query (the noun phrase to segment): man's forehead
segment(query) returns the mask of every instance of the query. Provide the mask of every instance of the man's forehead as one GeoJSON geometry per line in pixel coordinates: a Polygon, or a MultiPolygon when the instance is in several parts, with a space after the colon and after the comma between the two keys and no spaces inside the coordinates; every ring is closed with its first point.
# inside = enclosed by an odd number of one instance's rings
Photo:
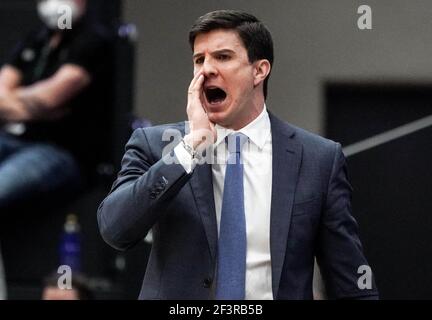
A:
{"type": "Polygon", "coordinates": [[[244,48],[243,44],[238,34],[235,30],[229,29],[217,29],[206,33],[201,33],[196,36],[194,43],[194,54],[202,53],[205,51],[215,51],[226,50],[237,51],[244,48]]]}

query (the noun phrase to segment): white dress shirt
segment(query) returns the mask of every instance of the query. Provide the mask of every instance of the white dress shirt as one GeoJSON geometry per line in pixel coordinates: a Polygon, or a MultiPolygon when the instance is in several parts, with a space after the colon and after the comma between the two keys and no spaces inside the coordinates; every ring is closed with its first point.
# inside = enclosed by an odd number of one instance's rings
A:
{"type": "MultiPolygon", "coordinates": [[[[249,139],[242,148],[242,158],[244,165],[244,194],[247,241],[245,299],[273,299],[272,286],[270,252],[270,221],[272,178],[272,142],[270,120],[265,106],[259,116],[246,126],[235,132],[240,132],[246,135],[249,139]]],[[[216,156],[212,165],[213,187],[218,231],[219,231],[226,165],[226,160],[228,156],[227,146],[224,138],[235,131],[216,125],[217,135],[217,141],[213,146],[216,156]]],[[[192,171],[196,164],[191,158],[190,154],[186,151],[181,143],[173,149],[177,157],[188,174],[192,171]]]]}

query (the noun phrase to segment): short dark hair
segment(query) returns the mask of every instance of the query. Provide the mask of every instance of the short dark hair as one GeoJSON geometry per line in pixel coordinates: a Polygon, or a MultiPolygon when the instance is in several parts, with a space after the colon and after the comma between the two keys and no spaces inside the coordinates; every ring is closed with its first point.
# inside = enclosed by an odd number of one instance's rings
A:
{"type": "MultiPolygon", "coordinates": [[[[198,18],[192,26],[189,33],[189,40],[192,50],[194,50],[194,42],[198,34],[205,33],[218,29],[232,29],[236,31],[241,39],[245,48],[247,50],[249,62],[253,63],[254,62],[261,59],[267,59],[272,67],[274,58],[273,49],[273,43],[271,35],[265,25],[254,16],[246,12],[235,10],[218,10],[216,11],[210,12],[198,18]]],[[[264,81],[264,97],[267,98],[267,86],[270,73],[264,81]]]]}

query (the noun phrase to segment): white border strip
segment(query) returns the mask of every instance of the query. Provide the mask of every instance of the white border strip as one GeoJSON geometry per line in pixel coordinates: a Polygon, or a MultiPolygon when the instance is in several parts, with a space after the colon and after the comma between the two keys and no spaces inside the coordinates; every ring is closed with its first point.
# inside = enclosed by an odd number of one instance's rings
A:
{"type": "Polygon", "coordinates": [[[359,153],[373,148],[380,145],[420,130],[427,127],[432,126],[432,115],[425,117],[420,119],[401,126],[383,133],[376,135],[359,142],[350,145],[343,148],[343,151],[346,157],[348,157],[359,153]]]}

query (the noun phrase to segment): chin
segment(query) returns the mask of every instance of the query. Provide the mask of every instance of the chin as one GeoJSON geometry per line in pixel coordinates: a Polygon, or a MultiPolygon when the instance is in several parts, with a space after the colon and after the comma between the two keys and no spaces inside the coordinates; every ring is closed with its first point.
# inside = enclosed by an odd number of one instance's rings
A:
{"type": "Polygon", "coordinates": [[[212,113],[208,113],[208,117],[211,123],[218,124],[223,126],[223,117],[221,117],[218,113],[210,112],[212,113]]]}
{"type": "Polygon", "coordinates": [[[205,108],[210,121],[221,125],[226,122],[226,120],[229,116],[231,108],[230,109],[231,105],[228,103],[224,103],[219,105],[209,104],[206,103],[205,108]]]}
{"type": "Polygon", "coordinates": [[[223,109],[225,110],[219,110],[209,111],[207,114],[210,121],[216,124],[218,124],[225,127],[227,123],[227,110],[223,109]]]}

